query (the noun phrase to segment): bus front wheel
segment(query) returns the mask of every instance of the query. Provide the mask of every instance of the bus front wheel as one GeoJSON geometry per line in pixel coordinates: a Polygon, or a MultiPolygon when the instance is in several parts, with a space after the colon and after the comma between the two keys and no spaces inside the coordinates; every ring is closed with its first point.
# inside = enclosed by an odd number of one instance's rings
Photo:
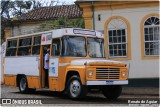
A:
{"type": "Polygon", "coordinates": [[[19,85],[19,89],[21,93],[27,93],[29,89],[28,90],[28,85],[27,80],[25,76],[23,76],[20,78],[19,85]]]}
{"type": "Polygon", "coordinates": [[[111,100],[113,100],[117,99],[120,95],[122,91],[122,86],[116,85],[118,86],[110,86],[112,85],[103,87],[102,92],[105,97],[111,100]]]}
{"type": "Polygon", "coordinates": [[[82,86],[80,78],[78,76],[74,75],[75,76],[72,76],[69,80],[67,84],[67,90],[68,94],[71,99],[79,99],[84,98],[87,94],[87,88],[84,86],[82,86]]]}

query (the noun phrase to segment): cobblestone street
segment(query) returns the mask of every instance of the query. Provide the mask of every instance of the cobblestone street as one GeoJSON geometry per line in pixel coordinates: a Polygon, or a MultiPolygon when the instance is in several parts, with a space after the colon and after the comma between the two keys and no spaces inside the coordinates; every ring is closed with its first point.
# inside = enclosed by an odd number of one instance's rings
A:
{"type": "MultiPolygon", "coordinates": [[[[58,93],[51,92],[47,90],[38,90],[34,93],[26,94],[21,94],[18,89],[18,88],[7,86],[1,85],[1,98],[9,98],[18,99],[16,98],[23,99],[31,99],[38,100],[36,99],[45,100],[44,102],[48,104],[43,104],[46,105],[60,105],[65,106],[63,105],[74,106],[82,105],[91,106],[109,106],[128,105],[132,105],[128,103],[130,102],[128,101],[139,101],[144,100],[153,101],[157,101],[159,97],[159,89],[157,88],[134,88],[124,87],[122,93],[122,94],[117,100],[113,101],[111,101],[107,99],[101,94],[99,92],[93,93],[89,93],[85,99],[78,101],[74,101],[68,98],[67,95],[58,93]]],[[[158,106],[158,102],[153,102],[154,106],[158,106]]],[[[139,103],[137,102],[131,102],[134,103],[139,103]]],[[[40,103],[39,105],[41,105],[40,103]]]]}

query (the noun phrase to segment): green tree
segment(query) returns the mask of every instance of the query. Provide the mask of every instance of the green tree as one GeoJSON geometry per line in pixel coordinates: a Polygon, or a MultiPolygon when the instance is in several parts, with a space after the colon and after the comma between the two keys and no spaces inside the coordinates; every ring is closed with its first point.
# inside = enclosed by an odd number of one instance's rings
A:
{"type": "Polygon", "coordinates": [[[3,0],[0,2],[1,8],[1,38],[2,42],[1,42],[2,44],[5,39],[4,29],[6,25],[6,23],[9,23],[11,18],[14,17],[20,16],[22,14],[26,12],[30,9],[31,9],[32,3],[31,1],[27,1],[21,0],[22,1],[14,0],[16,1],[7,0],[3,0]]]}
{"type": "Polygon", "coordinates": [[[30,1],[22,1],[24,0],[20,1],[16,0],[17,1],[8,1],[2,0],[1,3],[1,10],[2,8],[1,13],[1,19],[3,17],[9,19],[13,17],[15,17],[21,15],[21,14],[27,12],[30,8],[31,10],[32,2],[30,1]]]}
{"type": "Polygon", "coordinates": [[[38,30],[39,31],[45,31],[53,29],[64,28],[70,27],[73,28],[84,28],[84,22],[83,18],[70,19],[68,18],[58,18],[60,19],[49,21],[47,21],[41,24],[38,30]]]}
{"type": "MultiPolygon", "coordinates": [[[[63,5],[66,3],[64,2],[60,2],[59,0],[55,0],[50,2],[46,1],[29,0],[28,1],[24,0],[11,0],[13,1],[9,0],[2,0],[0,1],[1,9],[1,21],[2,19],[1,26],[1,40],[4,39],[5,41],[4,34],[4,29],[6,25],[5,26],[6,21],[7,23],[10,22],[11,17],[12,18],[16,18],[18,16],[22,15],[24,13],[28,12],[28,10],[36,9],[37,8],[47,6],[63,5]]],[[[84,28],[84,20],[80,18],[75,19],[61,18],[53,21],[46,21],[46,22],[41,24],[39,30],[41,31],[54,29],[59,28],[69,27],[78,28],[76,27],[80,28],[84,28]]]]}

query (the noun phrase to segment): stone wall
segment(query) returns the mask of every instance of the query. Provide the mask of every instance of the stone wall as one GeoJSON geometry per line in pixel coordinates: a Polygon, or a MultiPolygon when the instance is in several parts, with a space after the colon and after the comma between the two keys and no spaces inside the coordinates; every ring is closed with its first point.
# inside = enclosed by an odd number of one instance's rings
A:
{"type": "Polygon", "coordinates": [[[17,36],[21,35],[34,33],[38,31],[40,25],[38,24],[36,25],[26,25],[18,26],[14,26],[11,31],[12,31],[11,36],[17,36]]]}

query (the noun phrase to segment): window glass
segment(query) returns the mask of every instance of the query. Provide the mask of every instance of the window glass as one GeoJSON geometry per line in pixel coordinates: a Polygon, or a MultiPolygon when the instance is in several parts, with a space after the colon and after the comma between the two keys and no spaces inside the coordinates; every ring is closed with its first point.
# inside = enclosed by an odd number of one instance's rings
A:
{"type": "Polygon", "coordinates": [[[18,55],[20,56],[24,56],[32,54],[31,53],[31,47],[30,46],[28,47],[20,47],[18,50],[18,55]]]}
{"type": "Polygon", "coordinates": [[[147,19],[144,24],[144,43],[145,47],[144,45],[145,49],[144,48],[145,52],[146,57],[147,56],[156,55],[160,55],[160,44],[159,39],[160,41],[159,26],[159,18],[155,17],[151,17],[147,19]]]}
{"type": "Polygon", "coordinates": [[[20,39],[19,41],[19,46],[30,46],[31,44],[32,38],[31,37],[29,38],[20,39]]]}
{"type": "Polygon", "coordinates": [[[127,38],[127,24],[122,20],[118,18],[114,19],[113,19],[109,22],[108,27],[108,50],[109,56],[110,58],[119,57],[127,57],[127,43],[128,45],[127,41],[128,43],[127,38]]]}
{"type": "Polygon", "coordinates": [[[6,56],[15,56],[16,54],[16,49],[18,48],[7,48],[6,52],[6,56]]]}
{"type": "Polygon", "coordinates": [[[31,47],[32,37],[28,37],[26,38],[20,38],[19,42],[19,46],[17,55],[20,56],[24,56],[32,54],[31,53],[31,47]]]}
{"type": "Polygon", "coordinates": [[[84,37],[70,36],[63,36],[62,39],[62,56],[66,56],[77,57],[85,57],[86,55],[85,40],[85,38],[84,37]]]}
{"type": "Polygon", "coordinates": [[[17,40],[9,40],[8,43],[8,48],[13,48],[17,46],[17,40]]]}
{"type": "Polygon", "coordinates": [[[33,42],[32,51],[32,55],[39,55],[40,53],[40,48],[41,40],[41,36],[35,36],[33,42]]]}
{"type": "Polygon", "coordinates": [[[105,57],[104,50],[104,40],[99,38],[90,38],[86,39],[88,40],[88,50],[89,56],[94,58],[101,57],[99,58],[104,57],[105,57]]]}
{"type": "Polygon", "coordinates": [[[7,44],[6,55],[7,56],[16,56],[17,44],[17,40],[8,40],[7,44]]]}
{"type": "Polygon", "coordinates": [[[32,55],[39,55],[40,53],[40,45],[36,46],[33,46],[32,49],[32,55]]]}
{"type": "Polygon", "coordinates": [[[59,56],[60,54],[60,39],[53,39],[52,48],[52,56],[59,56]]]}
{"type": "Polygon", "coordinates": [[[41,36],[36,36],[35,38],[34,36],[34,41],[33,45],[40,45],[41,43],[41,36]]]}
{"type": "Polygon", "coordinates": [[[127,45],[125,29],[119,29],[115,30],[108,30],[108,32],[115,32],[114,36],[113,37],[112,33],[108,33],[109,35],[108,34],[109,40],[109,56],[112,57],[119,57],[126,56],[127,47],[126,49],[126,47],[127,45]]]}

